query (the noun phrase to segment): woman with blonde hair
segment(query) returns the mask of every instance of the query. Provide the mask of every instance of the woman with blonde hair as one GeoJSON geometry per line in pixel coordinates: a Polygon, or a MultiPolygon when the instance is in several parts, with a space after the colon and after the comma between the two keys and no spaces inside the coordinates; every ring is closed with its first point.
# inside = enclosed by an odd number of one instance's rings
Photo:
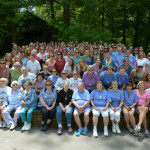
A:
{"type": "Polygon", "coordinates": [[[83,76],[84,72],[86,72],[88,68],[88,66],[84,60],[85,59],[80,59],[79,63],[78,64],[78,73],[81,79],[83,76]]]}
{"type": "Polygon", "coordinates": [[[11,53],[6,53],[4,57],[5,61],[6,61],[6,65],[10,68],[12,67],[13,63],[12,57],[11,53]]]}
{"type": "Polygon", "coordinates": [[[14,65],[16,63],[14,62],[19,62],[21,66],[22,67],[23,67],[23,63],[20,55],[15,55],[13,62],[14,65]]]}

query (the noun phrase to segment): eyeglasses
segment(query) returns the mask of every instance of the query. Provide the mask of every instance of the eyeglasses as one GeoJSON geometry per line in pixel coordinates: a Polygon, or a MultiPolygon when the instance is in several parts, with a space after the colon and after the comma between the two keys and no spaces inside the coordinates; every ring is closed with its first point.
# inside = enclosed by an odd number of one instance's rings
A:
{"type": "Polygon", "coordinates": [[[52,84],[46,84],[46,86],[52,86],[52,84]]]}
{"type": "Polygon", "coordinates": [[[143,68],[143,66],[138,66],[139,68],[143,68]]]}
{"type": "Polygon", "coordinates": [[[88,71],[93,71],[93,69],[88,69],[88,71]]]}

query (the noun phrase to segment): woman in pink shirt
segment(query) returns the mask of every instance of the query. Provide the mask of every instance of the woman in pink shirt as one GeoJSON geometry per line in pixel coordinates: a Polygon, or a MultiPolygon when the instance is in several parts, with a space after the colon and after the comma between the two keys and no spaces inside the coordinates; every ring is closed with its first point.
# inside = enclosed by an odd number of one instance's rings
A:
{"type": "Polygon", "coordinates": [[[136,127],[136,130],[139,132],[141,128],[141,127],[142,122],[145,130],[145,133],[144,133],[146,137],[150,137],[149,133],[147,129],[147,125],[146,114],[148,112],[148,108],[150,97],[149,93],[146,90],[145,92],[146,86],[144,82],[145,81],[139,81],[139,83],[137,85],[137,89],[133,91],[137,92],[136,93],[138,97],[138,102],[136,108],[137,108],[136,110],[139,115],[139,121],[136,127]]]}
{"type": "Polygon", "coordinates": [[[150,73],[148,73],[146,77],[146,81],[144,81],[146,85],[146,89],[149,89],[150,87],[150,73]]]}
{"type": "Polygon", "coordinates": [[[54,59],[54,55],[51,53],[49,57],[50,58],[46,60],[46,64],[48,67],[49,72],[52,72],[53,68],[54,70],[55,68],[56,61],[54,59]]]}

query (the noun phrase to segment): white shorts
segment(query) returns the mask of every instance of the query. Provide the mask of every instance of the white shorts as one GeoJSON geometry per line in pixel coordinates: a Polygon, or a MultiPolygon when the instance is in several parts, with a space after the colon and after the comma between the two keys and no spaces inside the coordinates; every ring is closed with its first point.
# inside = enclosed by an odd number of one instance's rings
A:
{"type": "Polygon", "coordinates": [[[102,117],[108,117],[109,109],[108,107],[105,111],[102,111],[102,109],[106,108],[104,107],[96,107],[100,110],[95,110],[92,106],[92,111],[93,115],[98,115],[99,117],[101,113],[102,115],[102,117]]]}

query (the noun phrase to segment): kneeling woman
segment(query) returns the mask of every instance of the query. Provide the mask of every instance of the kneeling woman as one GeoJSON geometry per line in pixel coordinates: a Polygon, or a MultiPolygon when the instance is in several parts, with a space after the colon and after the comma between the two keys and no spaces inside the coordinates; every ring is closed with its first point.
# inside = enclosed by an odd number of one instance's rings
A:
{"type": "Polygon", "coordinates": [[[75,107],[74,111],[73,115],[74,113],[74,118],[76,123],[79,128],[76,134],[76,136],[80,136],[81,134],[86,135],[88,130],[87,128],[89,121],[90,105],[89,106],[90,100],[90,95],[88,91],[88,89],[87,91],[84,87],[84,83],[78,83],[78,89],[74,91],[72,98],[72,102],[75,107]],[[82,128],[81,122],[79,117],[81,113],[84,113],[84,122],[85,126],[86,127],[82,128]]]}
{"type": "Polygon", "coordinates": [[[30,81],[26,81],[24,85],[25,89],[23,92],[23,101],[20,102],[21,106],[22,104],[22,110],[21,108],[20,114],[21,118],[24,123],[24,125],[21,130],[23,131],[26,130],[30,130],[31,126],[32,115],[35,110],[36,110],[37,100],[36,94],[35,90],[31,88],[32,84],[30,81]],[[27,116],[26,114],[27,111],[27,116]]]}
{"type": "Polygon", "coordinates": [[[124,99],[124,105],[123,109],[124,117],[126,122],[127,128],[131,134],[133,131],[135,136],[137,135],[136,128],[135,117],[134,119],[135,105],[137,104],[138,100],[137,94],[133,91],[132,90],[132,85],[131,83],[127,83],[126,88],[126,89],[127,90],[123,91],[124,99]],[[133,128],[133,130],[130,126],[129,123],[131,123],[131,124],[133,128]]]}
{"type": "Polygon", "coordinates": [[[112,102],[110,104],[110,119],[112,122],[112,130],[114,133],[118,132],[116,133],[121,133],[119,126],[120,118],[121,108],[123,104],[124,97],[123,96],[123,92],[119,90],[118,89],[118,83],[117,81],[113,81],[112,83],[112,87],[113,89],[108,90],[108,93],[110,97],[112,102]]]}
{"type": "Polygon", "coordinates": [[[42,121],[40,129],[42,131],[46,131],[47,129],[48,124],[50,123],[53,118],[54,118],[56,109],[55,106],[57,95],[57,93],[55,89],[52,81],[51,80],[47,80],[45,84],[45,88],[41,90],[39,97],[38,109],[41,111],[42,115],[42,121]]]}
{"type": "Polygon", "coordinates": [[[71,100],[72,98],[73,91],[70,89],[69,88],[69,82],[65,82],[64,84],[64,88],[59,92],[57,100],[57,104],[58,104],[56,112],[56,117],[58,125],[58,135],[61,135],[62,133],[62,112],[64,112],[66,117],[68,129],[69,133],[73,132],[72,131],[71,123],[73,108],[71,100]]]}
{"type": "Polygon", "coordinates": [[[109,102],[111,102],[111,98],[109,96],[107,91],[103,89],[103,85],[101,81],[98,81],[96,85],[96,88],[98,89],[93,90],[91,94],[91,103],[93,107],[92,109],[93,117],[93,126],[94,124],[93,135],[94,137],[98,137],[97,130],[98,116],[100,116],[100,112],[102,114],[104,125],[104,135],[107,136],[108,136],[108,127],[107,129],[108,123],[108,118],[109,120],[108,116],[109,110],[108,105],[109,107],[109,102]]]}

